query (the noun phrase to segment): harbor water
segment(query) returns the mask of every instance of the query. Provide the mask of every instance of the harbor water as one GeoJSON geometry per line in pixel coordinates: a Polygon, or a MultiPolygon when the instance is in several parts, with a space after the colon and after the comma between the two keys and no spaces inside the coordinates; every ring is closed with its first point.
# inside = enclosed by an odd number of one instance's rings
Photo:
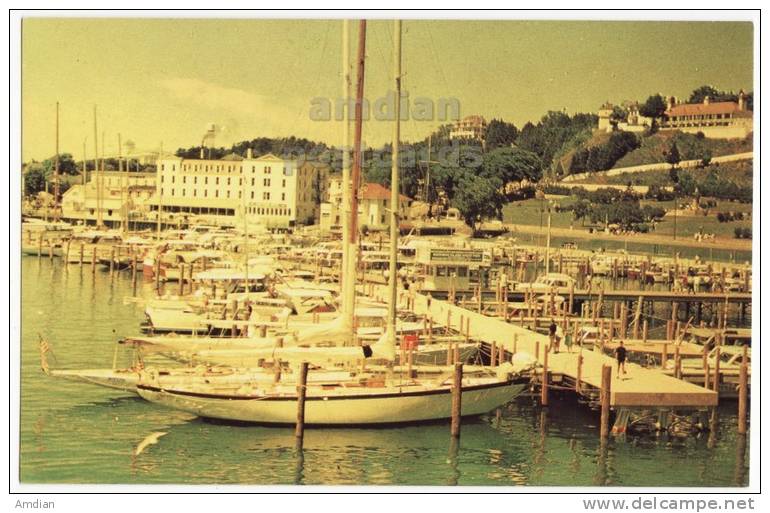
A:
{"type": "MultiPolygon", "coordinates": [[[[678,436],[649,434],[628,436],[601,444],[598,435],[599,413],[569,398],[553,400],[549,409],[541,409],[531,397],[523,397],[496,412],[464,422],[458,447],[451,444],[448,423],[369,429],[307,428],[303,453],[295,452],[293,427],[270,427],[213,422],[145,402],[130,394],[46,377],[40,370],[39,335],[50,342],[54,353],[48,357],[52,367],[67,368],[111,367],[117,338],[138,333],[143,307],[123,301],[133,293],[129,273],[111,275],[98,269],[92,276],[90,265],[65,267],[59,260],[22,256],[22,305],[20,477],[24,483],[97,483],[398,485],[747,486],[749,449],[736,433],[736,403],[724,400],[719,408],[719,429],[715,432],[678,436]],[[152,432],[166,433],[137,456],[132,455],[136,446],[152,432]]],[[[150,297],[153,291],[141,282],[136,295],[150,297]]],[[[125,364],[126,356],[120,353],[117,364],[125,364]]]]}

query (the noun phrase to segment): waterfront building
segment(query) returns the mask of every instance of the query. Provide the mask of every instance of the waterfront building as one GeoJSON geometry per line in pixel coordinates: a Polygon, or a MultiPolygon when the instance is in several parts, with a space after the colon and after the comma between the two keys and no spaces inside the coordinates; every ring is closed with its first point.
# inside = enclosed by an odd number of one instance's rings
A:
{"type": "Polygon", "coordinates": [[[487,123],[484,117],[477,115],[470,115],[453,124],[450,134],[450,139],[468,139],[477,140],[483,142],[485,138],[487,126],[487,123]]]}
{"type": "Polygon", "coordinates": [[[204,159],[186,159],[174,156],[165,156],[158,161],[159,180],[151,208],[157,212],[159,205],[162,212],[192,216],[206,216],[213,222],[238,224],[245,216],[249,223],[261,224],[269,228],[285,228],[301,225],[313,224],[319,212],[318,206],[326,193],[327,186],[328,166],[316,162],[285,159],[269,154],[254,158],[249,150],[245,158],[231,153],[218,160],[204,159]]]}
{"type": "MultiPolygon", "coordinates": [[[[367,229],[376,231],[389,229],[390,221],[389,213],[391,190],[377,183],[364,183],[361,187],[359,195],[358,216],[358,223],[360,227],[366,226],[367,229]]],[[[340,230],[342,221],[342,196],[343,190],[341,177],[337,175],[329,178],[328,195],[328,201],[321,204],[320,209],[320,230],[327,232],[340,230]]],[[[408,219],[412,200],[404,195],[400,195],[399,210],[400,219],[408,219]]]]}
{"type": "Polygon", "coordinates": [[[627,100],[619,105],[626,111],[626,121],[620,121],[614,125],[611,121],[611,116],[615,106],[609,102],[602,105],[598,111],[598,130],[606,132],[611,132],[617,130],[632,132],[642,132],[651,126],[651,119],[643,116],[639,113],[639,106],[638,102],[627,100]]]}
{"type": "Polygon", "coordinates": [[[99,208],[101,208],[103,222],[112,225],[122,222],[122,214],[124,205],[127,211],[140,216],[150,210],[149,203],[155,192],[156,187],[155,173],[107,171],[103,172],[92,172],[86,184],[74,184],[61,196],[61,215],[64,220],[93,224],[97,222],[99,208]],[[99,199],[99,184],[101,180],[103,194],[101,203],[99,199]]]}

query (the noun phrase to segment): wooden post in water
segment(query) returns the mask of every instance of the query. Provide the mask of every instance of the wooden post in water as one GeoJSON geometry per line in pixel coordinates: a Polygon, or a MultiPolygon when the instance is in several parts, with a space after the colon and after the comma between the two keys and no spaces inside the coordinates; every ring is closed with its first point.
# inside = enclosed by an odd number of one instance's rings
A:
{"type": "Polygon", "coordinates": [[[681,364],[680,347],[677,343],[675,347],[674,363],[675,367],[674,370],[674,374],[677,379],[682,379],[682,371],[681,364]]]}
{"type": "Polygon", "coordinates": [[[643,342],[646,343],[648,339],[648,321],[649,320],[645,319],[642,324],[643,328],[642,330],[643,336],[643,342]]]}
{"type": "Polygon", "coordinates": [[[132,285],[134,294],[136,293],[137,281],[137,269],[138,265],[137,258],[137,254],[134,252],[132,256],[132,275],[131,277],[132,281],[132,285]]]}
{"type": "Polygon", "coordinates": [[[720,376],[720,356],[721,350],[720,346],[717,346],[715,354],[714,373],[713,381],[712,386],[713,384],[713,390],[718,393],[719,392],[720,376]]]}
{"type": "Polygon", "coordinates": [[[577,365],[576,381],[575,388],[576,393],[581,394],[581,383],[582,379],[583,361],[584,359],[582,353],[582,349],[580,354],[578,354],[577,365]]]}
{"type": "Polygon", "coordinates": [[[738,420],[738,434],[743,435],[747,434],[748,391],[748,359],[747,346],[743,346],[743,358],[740,368],[739,383],[738,420]]]}
{"type": "Polygon", "coordinates": [[[184,274],[185,267],[184,263],[180,263],[179,266],[179,289],[178,293],[180,297],[184,295],[184,286],[185,272],[184,274]]]}
{"type": "Polygon", "coordinates": [[[463,363],[455,363],[454,370],[452,393],[451,414],[451,434],[452,438],[459,438],[460,434],[462,407],[462,387],[463,367],[463,363]]]}
{"type": "Polygon", "coordinates": [[[302,362],[297,382],[297,394],[298,398],[297,405],[297,418],[295,430],[295,447],[300,450],[303,448],[305,420],[305,408],[307,384],[308,362],[302,362]]]}
{"type": "Polygon", "coordinates": [[[550,350],[550,345],[546,345],[545,348],[543,358],[542,378],[541,395],[541,406],[548,406],[548,389],[549,385],[548,366],[548,357],[550,350]]]}
{"type": "Polygon", "coordinates": [[[602,367],[602,377],[600,393],[601,414],[600,415],[600,438],[605,439],[609,436],[610,429],[609,422],[611,391],[611,384],[612,366],[604,364],[602,367]]]}
{"type": "Polygon", "coordinates": [[[96,266],[96,262],[97,250],[96,246],[92,246],[91,251],[92,249],[91,260],[91,271],[93,275],[95,272],[96,266]]]}

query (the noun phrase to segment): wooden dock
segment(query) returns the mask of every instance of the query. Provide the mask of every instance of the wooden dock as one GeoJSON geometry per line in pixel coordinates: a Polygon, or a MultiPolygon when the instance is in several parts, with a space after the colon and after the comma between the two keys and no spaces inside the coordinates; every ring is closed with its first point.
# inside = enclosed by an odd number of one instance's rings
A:
{"type": "MultiPolygon", "coordinates": [[[[613,365],[610,403],[613,407],[680,408],[697,408],[717,406],[718,395],[713,391],[667,376],[658,370],[647,369],[634,364],[627,364],[628,375],[618,378],[615,373],[616,365],[613,359],[598,352],[585,350],[581,352],[576,350],[571,353],[564,351],[557,354],[550,353],[548,357],[548,372],[555,378],[574,383],[576,391],[584,395],[594,397],[601,386],[602,365],[613,365]],[[581,372],[577,371],[579,354],[583,356],[581,372]]],[[[430,299],[425,295],[415,294],[414,311],[417,315],[427,315],[433,318],[433,328],[447,326],[462,333],[466,333],[470,338],[503,347],[510,353],[525,351],[532,355],[542,364],[545,349],[549,342],[549,338],[520,326],[468,310],[434,298],[430,299]]]]}

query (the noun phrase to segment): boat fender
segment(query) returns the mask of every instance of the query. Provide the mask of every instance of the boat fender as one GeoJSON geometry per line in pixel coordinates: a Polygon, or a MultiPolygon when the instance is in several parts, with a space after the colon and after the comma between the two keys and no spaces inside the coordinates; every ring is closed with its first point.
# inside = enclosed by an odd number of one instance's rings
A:
{"type": "Polygon", "coordinates": [[[363,354],[365,358],[369,358],[372,356],[373,352],[370,346],[366,345],[364,345],[363,347],[362,345],[363,353],[363,354]]]}

